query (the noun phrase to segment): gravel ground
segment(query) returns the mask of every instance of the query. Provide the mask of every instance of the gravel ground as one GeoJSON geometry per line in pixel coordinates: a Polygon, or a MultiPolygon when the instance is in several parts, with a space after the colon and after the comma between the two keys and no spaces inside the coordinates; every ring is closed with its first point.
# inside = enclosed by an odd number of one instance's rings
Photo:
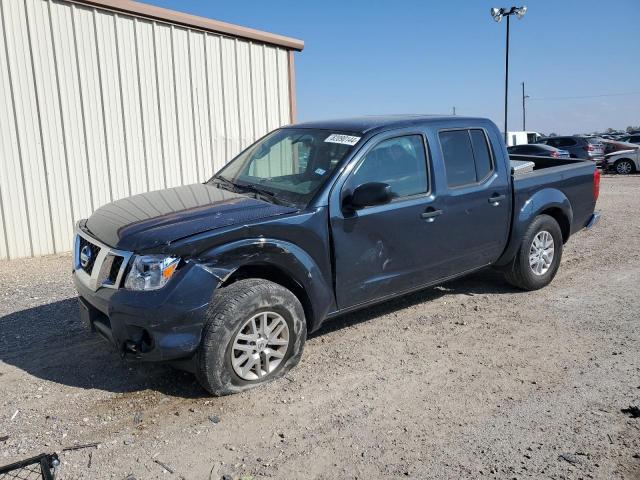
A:
{"type": "Polygon", "coordinates": [[[138,478],[192,479],[247,478],[315,479],[462,478],[640,479],[640,420],[620,411],[630,405],[640,405],[640,223],[638,219],[639,178],[605,176],[598,206],[604,217],[595,230],[574,235],[566,247],[559,274],[550,286],[533,294],[511,290],[495,272],[487,271],[335,320],[309,339],[301,364],[284,379],[252,391],[225,398],[209,398],[190,375],[162,365],[128,364],[80,323],[70,277],[70,257],[65,255],[0,263],[0,443],[0,465],[42,452],[59,452],[62,462],[59,479],[138,478]],[[64,447],[99,441],[99,446],[63,452],[64,447]]]}

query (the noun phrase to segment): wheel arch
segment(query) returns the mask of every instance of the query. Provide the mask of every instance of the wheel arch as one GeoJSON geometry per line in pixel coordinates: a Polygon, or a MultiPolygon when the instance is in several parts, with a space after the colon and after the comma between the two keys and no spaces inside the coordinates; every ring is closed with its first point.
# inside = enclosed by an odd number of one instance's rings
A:
{"type": "Polygon", "coordinates": [[[554,218],[560,227],[562,233],[563,243],[565,243],[568,241],[570,234],[571,223],[567,214],[561,209],[557,207],[552,207],[542,211],[536,216],[545,214],[554,218]]]}
{"type": "Polygon", "coordinates": [[[241,279],[258,278],[274,282],[290,290],[302,304],[305,314],[308,330],[312,332],[335,306],[332,284],[312,257],[300,247],[289,242],[273,239],[258,238],[260,239],[244,239],[214,248],[198,256],[198,261],[220,280],[218,288],[223,288],[241,279]]]}
{"type": "Polygon", "coordinates": [[[523,236],[530,224],[538,215],[545,214],[549,215],[557,221],[561,228],[563,239],[563,243],[566,243],[571,233],[571,227],[573,220],[573,211],[569,200],[563,192],[554,188],[544,188],[534,193],[530,198],[523,203],[519,211],[515,211],[513,219],[514,223],[507,247],[501,256],[495,263],[496,266],[505,266],[512,260],[518,251],[523,236]]]}
{"type": "Polygon", "coordinates": [[[260,279],[269,281],[278,284],[292,292],[298,299],[302,305],[305,313],[305,317],[313,322],[315,317],[313,304],[303,285],[291,274],[278,265],[262,263],[251,263],[242,265],[233,271],[217,288],[224,288],[242,279],[260,279]]]}
{"type": "Polygon", "coordinates": [[[637,166],[635,161],[631,158],[626,157],[622,157],[615,160],[613,163],[614,168],[619,163],[623,161],[627,161],[631,164],[632,168],[632,173],[637,171],[638,170],[638,166],[637,166]]]}

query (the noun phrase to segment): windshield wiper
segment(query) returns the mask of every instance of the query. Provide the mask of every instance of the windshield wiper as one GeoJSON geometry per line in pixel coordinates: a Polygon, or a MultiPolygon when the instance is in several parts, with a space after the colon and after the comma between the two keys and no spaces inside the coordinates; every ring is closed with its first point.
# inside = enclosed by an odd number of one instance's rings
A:
{"type": "Polygon", "coordinates": [[[255,194],[270,202],[278,204],[287,206],[291,206],[293,204],[279,198],[278,198],[276,194],[268,190],[257,187],[251,184],[235,184],[236,188],[242,191],[254,193],[255,194]]]}
{"type": "Polygon", "coordinates": [[[235,191],[238,187],[238,185],[224,177],[220,176],[219,176],[212,178],[212,182],[213,181],[231,188],[231,191],[235,191]]]}
{"type": "Polygon", "coordinates": [[[294,204],[277,197],[276,194],[268,190],[260,188],[250,184],[237,184],[226,178],[221,176],[219,176],[212,179],[213,182],[217,182],[221,186],[223,186],[235,193],[242,192],[251,192],[269,202],[281,205],[289,206],[293,206],[294,204]]]}

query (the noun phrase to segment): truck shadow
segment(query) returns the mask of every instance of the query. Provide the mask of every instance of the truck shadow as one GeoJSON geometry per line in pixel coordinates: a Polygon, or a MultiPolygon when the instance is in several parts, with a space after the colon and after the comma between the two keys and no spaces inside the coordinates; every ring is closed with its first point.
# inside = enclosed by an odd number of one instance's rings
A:
{"type": "MultiPolygon", "coordinates": [[[[0,321],[0,361],[20,369],[35,377],[60,384],[86,389],[95,389],[119,393],[153,390],[169,395],[186,398],[196,398],[209,396],[198,384],[192,374],[180,371],[164,364],[130,363],[123,360],[114,349],[82,323],[78,314],[77,300],[72,298],[5,315],[0,321]]],[[[465,278],[447,283],[440,287],[427,289],[327,321],[320,330],[311,335],[312,338],[415,305],[439,298],[450,293],[474,295],[479,294],[508,294],[516,292],[505,283],[501,275],[492,271],[484,271],[465,278]]]]}
{"type": "Polygon", "coordinates": [[[79,317],[77,298],[72,298],[9,314],[0,319],[0,361],[18,368],[38,378],[70,386],[86,389],[96,389],[118,393],[132,392],[150,389],[174,396],[190,398],[208,396],[191,374],[177,370],[165,364],[135,363],[125,362],[109,344],[83,324],[79,317]]]}
{"type": "Polygon", "coordinates": [[[360,323],[372,320],[381,316],[423,303],[429,302],[450,294],[476,295],[489,294],[512,294],[519,291],[505,282],[503,274],[493,269],[486,269],[475,273],[434,287],[428,288],[359,310],[339,316],[324,323],[320,329],[312,333],[308,338],[313,338],[360,323]]]}

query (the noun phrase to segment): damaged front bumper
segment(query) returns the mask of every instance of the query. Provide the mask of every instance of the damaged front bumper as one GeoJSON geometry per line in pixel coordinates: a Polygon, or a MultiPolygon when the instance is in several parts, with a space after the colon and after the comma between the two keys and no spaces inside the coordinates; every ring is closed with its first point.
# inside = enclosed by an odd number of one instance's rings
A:
{"type": "Polygon", "coordinates": [[[207,310],[214,292],[220,282],[219,278],[195,262],[186,262],[174,275],[169,283],[160,289],[152,291],[133,291],[122,288],[99,288],[94,291],[74,272],[73,277],[79,296],[79,305],[81,318],[92,330],[98,333],[116,348],[120,354],[127,358],[149,361],[177,360],[189,357],[194,353],[199,344],[207,310]]]}

